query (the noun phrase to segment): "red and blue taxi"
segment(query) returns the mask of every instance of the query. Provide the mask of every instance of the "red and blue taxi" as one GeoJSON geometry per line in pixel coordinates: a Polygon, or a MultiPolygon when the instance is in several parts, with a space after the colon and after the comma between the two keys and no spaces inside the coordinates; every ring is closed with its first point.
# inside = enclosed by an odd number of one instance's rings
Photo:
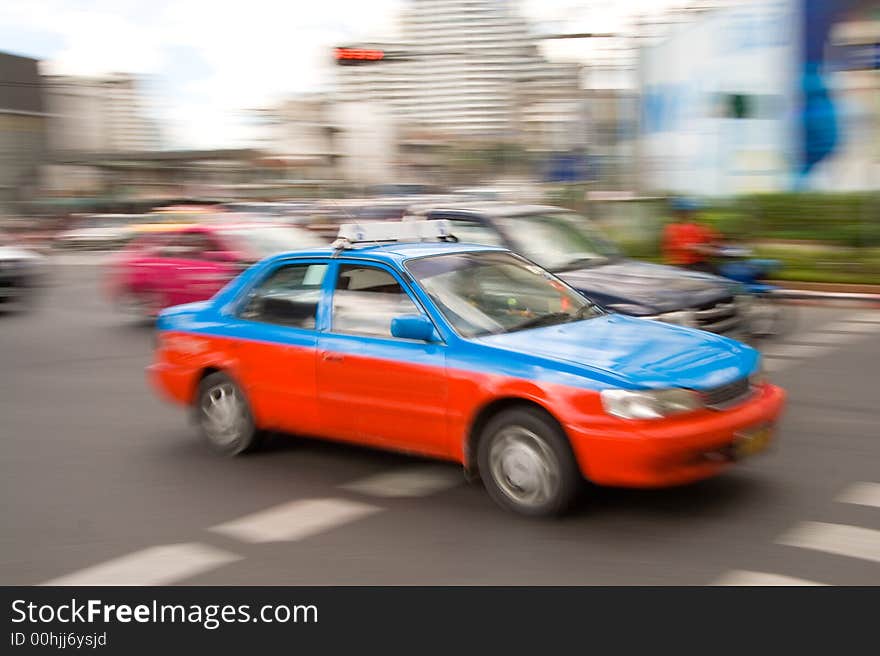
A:
{"type": "MultiPolygon", "coordinates": [[[[349,237],[328,248],[275,255],[253,266],[209,300],[166,309],[158,317],[158,346],[148,375],[164,396],[193,409],[203,434],[218,450],[235,455],[255,448],[267,430],[357,443],[455,461],[483,481],[492,498],[503,507],[528,515],[557,514],[571,504],[583,478],[600,485],[650,487],[682,484],[717,475],[738,459],[765,448],[783,409],[786,393],[763,378],[759,352],[739,342],[707,332],[607,312],[534,263],[504,248],[442,241],[381,242],[387,235],[364,236],[361,226],[342,228],[349,237]],[[358,245],[358,238],[380,240],[358,245]]],[[[430,220],[406,229],[431,233],[430,220]]],[[[448,228],[435,229],[443,239],[448,228]]]]}

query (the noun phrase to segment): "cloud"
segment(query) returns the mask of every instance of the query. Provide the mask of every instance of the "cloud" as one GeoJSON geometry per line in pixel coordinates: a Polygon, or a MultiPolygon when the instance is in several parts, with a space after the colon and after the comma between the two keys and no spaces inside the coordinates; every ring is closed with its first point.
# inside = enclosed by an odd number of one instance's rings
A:
{"type": "MultiPolygon", "coordinates": [[[[73,0],[1,0],[0,24],[45,34],[56,47],[45,67],[49,72],[85,75],[98,75],[118,71],[154,76],[156,114],[175,147],[211,147],[245,143],[248,135],[247,109],[271,104],[292,93],[330,88],[334,71],[330,55],[333,44],[394,36],[398,16],[406,0],[252,0],[232,2],[197,0],[93,0],[86,4],[73,0]],[[188,66],[187,51],[198,60],[198,67],[188,66]]],[[[585,4],[568,0],[521,0],[523,12],[531,20],[546,20],[550,26],[573,25],[596,18],[596,12],[584,11],[585,4]]],[[[611,13],[616,3],[627,9],[651,4],[651,0],[601,0],[604,9],[611,13]]]]}
{"type": "Polygon", "coordinates": [[[292,93],[328,88],[332,79],[331,49],[336,43],[390,33],[403,0],[333,0],[329,2],[257,0],[233,3],[193,0],[160,0],[149,2],[99,0],[89,3],[87,11],[79,2],[56,0],[3,0],[0,7],[0,19],[4,24],[38,31],[57,37],[60,45],[45,63],[45,72],[78,75],[99,75],[117,71],[156,76],[156,110],[173,142],[182,147],[223,146],[246,138],[246,109],[272,104],[292,93]],[[180,52],[192,51],[201,64],[197,75],[177,72],[180,52]]]}

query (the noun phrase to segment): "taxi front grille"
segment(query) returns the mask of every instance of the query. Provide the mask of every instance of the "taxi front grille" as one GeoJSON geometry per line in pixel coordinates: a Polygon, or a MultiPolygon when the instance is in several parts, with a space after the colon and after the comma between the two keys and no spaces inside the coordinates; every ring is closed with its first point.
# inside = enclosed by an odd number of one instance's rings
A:
{"type": "Polygon", "coordinates": [[[724,334],[733,331],[739,327],[741,320],[736,303],[733,298],[729,298],[695,309],[694,316],[696,327],[713,333],[724,334]]]}
{"type": "Polygon", "coordinates": [[[716,409],[723,409],[734,405],[745,400],[751,395],[752,389],[750,384],[748,378],[741,378],[730,383],[700,392],[704,403],[708,407],[716,409]]]}

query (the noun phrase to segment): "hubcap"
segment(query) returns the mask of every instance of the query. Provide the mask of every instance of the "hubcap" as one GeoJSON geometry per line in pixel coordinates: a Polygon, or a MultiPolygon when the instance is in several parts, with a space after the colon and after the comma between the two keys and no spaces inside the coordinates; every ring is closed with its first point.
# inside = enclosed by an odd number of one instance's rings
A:
{"type": "Polygon", "coordinates": [[[240,438],[246,423],[246,410],[244,402],[237,393],[234,386],[229,383],[222,383],[211,388],[203,398],[202,407],[202,424],[208,437],[215,443],[222,447],[227,447],[233,444],[240,438]]]}
{"type": "Polygon", "coordinates": [[[559,484],[558,462],[550,446],[535,433],[521,426],[510,426],[501,430],[490,447],[489,460],[492,477],[507,497],[519,505],[531,507],[539,506],[550,500],[556,492],[559,484]]]}

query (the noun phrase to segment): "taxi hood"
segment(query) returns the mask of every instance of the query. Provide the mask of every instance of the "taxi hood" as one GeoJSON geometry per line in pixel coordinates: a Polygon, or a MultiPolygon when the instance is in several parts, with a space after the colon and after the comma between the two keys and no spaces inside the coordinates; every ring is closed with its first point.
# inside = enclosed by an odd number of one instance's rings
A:
{"type": "Polygon", "coordinates": [[[692,329],[616,314],[608,314],[592,319],[483,337],[476,340],[481,344],[502,350],[539,356],[543,359],[578,367],[586,378],[594,377],[596,372],[607,372],[612,378],[625,380],[634,388],[662,388],[677,387],[702,390],[726,384],[752,373],[758,365],[759,355],[755,349],[726,337],[692,329]]]}

